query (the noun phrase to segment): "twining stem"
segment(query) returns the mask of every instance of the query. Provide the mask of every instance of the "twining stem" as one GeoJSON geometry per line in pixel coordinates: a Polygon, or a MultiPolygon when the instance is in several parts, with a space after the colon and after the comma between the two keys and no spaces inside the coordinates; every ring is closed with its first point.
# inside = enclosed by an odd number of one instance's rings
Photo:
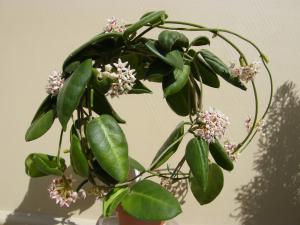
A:
{"type": "MultiPolygon", "coordinates": [[[[253,46],[258,52],[259,53],[265,68],[267,70],[270,82],[270,93],[269,102],[264,113],[261,119],[265,118],[272,101],[273,91],[273,81],[271,73],[266,63],[268,63],[268,60],[264,53],[263,53],[257,45],[250,40],[237,33],[233,32],[229,30],[216,28],[207,28],[204,26],[197,24],[185,22],[177,21],[165,21],[166,24],[178,24],[190,26],[194,27],[198,27],[196,29],[186,28],[178,28],[179,30],[194,31],[208,31],[220,37],[229,43],[224,36],[220,34],[220,32],[227,33],[235,36],[243,40],[253,46]]],[[[243,57],[244,59],[243,54],[239,54],[243,57]]],[[[239,52],[237,48],[236,50],[240,53],[242,52],[239,52]]],[[[232,44],[230,46],[234,47],[232,44]]],[[[164,26],[159,26],[162,27],[164,26]]]]}
{"type": "MultiPolygon", "coordinates": [[[[221,38],[229,44],[239,53],[240,57],[240,62],[242,66],[247,65],[247,61],[245,56],[241,50],[232,42],[227,38],[219,33],[221,32],[228,33],[236,36],[247,42],[253,46],[259,53],[265,67],[268,72],[269,77],[270,81],[271,90],[270,93],[269,103],[261,119],[265,117],[268,110],[270,106],[273,94],[273,83],[271,74],[267,66],[266,65],[267,59],[266,57],[261,51],[253,42],[238,34],[228,30],[222,29],[211,28],[207,28],[201,25],[190,23],[178,21],[165,21],[166,24],[180,24],[195,27],[197,28],[186,28],[176,27],[176,28],[164,26],[159,26],[159,28],[168,29],[180,30],[191,31],[208,31],[221,38]]],[[[255,107],[255,115],[254,119],[253,124],[250,131],[246,137],[244,139],[238,146],[234,152],[236,152],[250,139],[250,140],[247,144],[253,139],[253,137],[256,133],[256,132],[253,134],[253,132],[256,126],[258,115],[258,99],[257,92],[254,81],[252,81],[252,85],[254,93],[256,109],[255,107]],[[251,138],[250,137],[252,134],[254,135],[251,138]]]]}

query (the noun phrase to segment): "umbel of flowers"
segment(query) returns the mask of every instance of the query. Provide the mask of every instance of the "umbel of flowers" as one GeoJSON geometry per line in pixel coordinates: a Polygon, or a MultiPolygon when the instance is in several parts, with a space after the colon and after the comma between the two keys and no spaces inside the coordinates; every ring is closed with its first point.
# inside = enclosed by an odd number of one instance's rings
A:
{"type": "Polygon", "coordinates": [[[217,92],[220,85],[220,78],[244,92],[249,85],[253,90],[256,106],[258,102],[254,78],[258,73],[258,63],[248,64],[246,56],[229,38],[223,35],[229,34],[240,38],[257,49],[263,65],[270,78],[272,96],[272,81],[270,72],[266,64],[267,58],[256,45],[240,35],[228,30],[207,28],[201,25],[178,21],[168,21],[164,11],[146,13],[135,23],[126,25],[114,18],[110,19],[102,32],[70,54],[63,63],[62,72],[52,71],[46,87],[47,96],[38,109],[26,133],[26,141],[33,141],[48,132],[56,118],[60,122],[61,128],[58,151],[54,156],[43,153],[32,153],[25,160],[26,173],[32,177],[56,175],[49,187],[50,198],[54,199],[59,206],[68,206],[90,193],[103,200],[103,216],[112,216],[118,206],[122,207],[126,213],[136,218],[146,220],[168,220],[181,213],[181,205],[188,190],[192,192],[196,200],[202,205],[209,203],[217,197],[222,189],[224,181],[222,169],[230,171],[234,168],[233,162],[237,156],[249,143],[257,132],[262,130],[263,119],[266,115],[272,98],[262,113],[256,107],[253,122],[250,116],[245,123],[247,129],[244,140],[234,143],[224,139],[230,119],[214,106],[203,108],[205,88],[214,88],[217,92]],[[172,111],[184,120],[178,124],[154,156],[150,164],[145,167],[130,156],[125,135],[120,125],[126,123],[112,107],[109,102],[109,98],[135,94],[148,94],[152,92],[143,83],[143,81],[155,82],[161,85],[164,94],[162,101],[166,102],[172,111]],[[203,31],[213,33],[213,38],[219,38],[238,52],[240,65],[232,64],[228,65],[208,49],[213,39],[203,35],[203,31]],[[72,178],[65,174],[66,167],[65,157],[70,159],[71,169],[83,179],[78,187],[74,187],[72,178]],[[173,167],[166,162],[176,153],[184,157],[173,167]],[[67,151],[62,152],[62,139],[65,134],[70,135],[70,144],[67,151]],[[154,29],[161,29],[157,39],[146,38],[146,34],[154,29]],[[192,40],[187,39],[186,32],[195,31],[200,35],[192,40]],[[189,139],[187,146],[180,146],[184,137],[189,139]],[[162,181],[157,183],[152,180],[153,177],[159,177],[162,181]],[[135,176],[129,175],[132,170],[137,171],[135,176]],[[188,170],[182,169],[185,162],[188,166],[188,170]]]}

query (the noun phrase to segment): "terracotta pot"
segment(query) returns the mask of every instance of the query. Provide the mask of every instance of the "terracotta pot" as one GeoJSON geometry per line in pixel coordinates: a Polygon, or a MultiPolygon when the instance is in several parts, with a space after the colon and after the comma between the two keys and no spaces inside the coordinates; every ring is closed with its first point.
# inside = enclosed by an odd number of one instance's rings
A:
{"type": "Polygon", "coordinates": [[[163,221],[149,221],[139,220],[127,214],[122,208],[123,207],[118,207],[117,212],[118,217],[119,221],[119,225],[165,225],[165,222],[163,221]]]}

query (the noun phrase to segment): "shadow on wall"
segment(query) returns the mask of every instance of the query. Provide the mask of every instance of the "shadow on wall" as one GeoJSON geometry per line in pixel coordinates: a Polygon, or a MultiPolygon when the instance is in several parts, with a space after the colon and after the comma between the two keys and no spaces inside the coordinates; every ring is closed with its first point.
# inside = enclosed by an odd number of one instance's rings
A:
{"type": "MultiPolygon", "coordinates": [[[[31,178],[29,184],[27,192],[23,200],[20,204],[14,211],[14,213],[10,214],[6,219],[5,225],[15,225],[17,219],[16,213],[21,213],[25,215],[24,221],[35,221],[36,214],[38,213],[47,217],[47,222],[42,224],[66,224],[71,225],[74,224],[68,220],[73,215],[78,213],[74,212],[79,210],[79,214],[84,211],[91,207],[95,202],[95,197],[88,195],[85,200],[79,200],[75,203],[71,204],[69,208],[65,207],[61,208],[55,204],[55,201],[49,198],[49,194],[47,190],[51,181],[54,177],[42,177],[40,178],[31,178]]],[[[77,187],[78,183],[83,178],[76,177],[72,175],[75,179],[74,187],[77,187]]]]}
{"type": "Polygon", "coordinates": [[[236,209],[238,213],[232,216],[237,220],[239,220],[241,225],[300,225],[300,99],[295,89],[295,85],[291,82],[285,82],[277,91],[274,97],[272,105],[266,121],[266,130],[265,135],[260,137],[259,142],[259,149],[255,158],[254,167],[258,175],[253,178],[250,182],[237,190],[238,194],[236,200],[241,206],[236,209]]]}

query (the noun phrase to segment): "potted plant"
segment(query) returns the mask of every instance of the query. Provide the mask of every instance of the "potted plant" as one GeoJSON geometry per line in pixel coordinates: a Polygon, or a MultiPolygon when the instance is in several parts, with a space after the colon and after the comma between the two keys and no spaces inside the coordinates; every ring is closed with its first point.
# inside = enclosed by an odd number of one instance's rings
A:
{"type": "Polygon", "coordinates": [[[62,66],[62,72],[55,71],[51,73],[46,89],[48,94],[37,111],[25,136],[26,141],[32,141],[44,135],[51,127],[57,117],[62,127],[57,155],[49,155],[42,153],[32,153],[25,160],[26,173],[31,177],[37,177],[53,175],[57,176],[50,185],[49,190],[50,195],[61,207],[68,206],[86,195],[86,189],[103,200],[103,216],[108,217],[114,214],[117,209],[119,213],[120,225],[149,224],[161,224],[181,213],[181,205],[188,189],[191,191],[197,201],[202,205],[210,203],[218,196],[222,189],[224,181],[222,170],[233,171],[235,157],[247,146],[254,136],[263,126],[263,120],[271,103],[272,89],[272,78],[267,65],[268,59],[255,44],[239,34],[223,29],[210,28],[191,23],[167,20],[167,14],[163,11],[145,13],[136,23],[130,24],[123,23],[114,18],[110,19],[102,32],[80,47],[67,57],[62,66]],[[125,94],[147,94],[152,92],[141,82],[145,80],[162,84],[164,100],[174,112],[183,118],[174,128],[154,157],[149,166],[145,167],[129,156],[126,138],[120,124],[126,123],[111,106],[107,98],[120,97],[125,94]],[[253,89],[256,108],[253,121],[249,117],[245,123],[248,132],[243,140],[236,144],[222,140],[229,123],[228,117],[213,107],[203,109],[204,86],[218,90],[221,78],[242,91],[246,91],[248,82],[253,89]],[[225,34],[233,35],[250,44],[257,50],[270,79],[271,87],[270,99],[266,108],[259,117],[257,92],[255,86],[254,78],[258,71],[258,62],[249,64],[245,55],[225,34]],[[228,66],[218,57],[207,48],[214,37],[219,37],[239,54],[239,67],[233,63],[228,66]],[[167,165],[167,161],[179,148],[180,143],[186,138],[190,139],[184,148],[185,154],[174,169],[167,165]],[[64,174],[67,167],[64,157],[70,157],[70,163],[74,173],[82,177],[82,183],[76,188],[72,188],[72,179],[64,174]],[[62,157],[62,139],[65,134],[70,135],[70,147],[62,157]],[[147,38],[146,34],[154,29],[161,29],[157,39],[147,38]],[[198,32],[199,36],[190,41],[185,33],[193,31],[198,32]],[[212,39],[202,35],[203,31],[213,33],[212,39]],[[160,183],[152,180],[156,177],[160,178],[160,183]],[[188,170],[181,169],[186,162],[188,170]]]}

